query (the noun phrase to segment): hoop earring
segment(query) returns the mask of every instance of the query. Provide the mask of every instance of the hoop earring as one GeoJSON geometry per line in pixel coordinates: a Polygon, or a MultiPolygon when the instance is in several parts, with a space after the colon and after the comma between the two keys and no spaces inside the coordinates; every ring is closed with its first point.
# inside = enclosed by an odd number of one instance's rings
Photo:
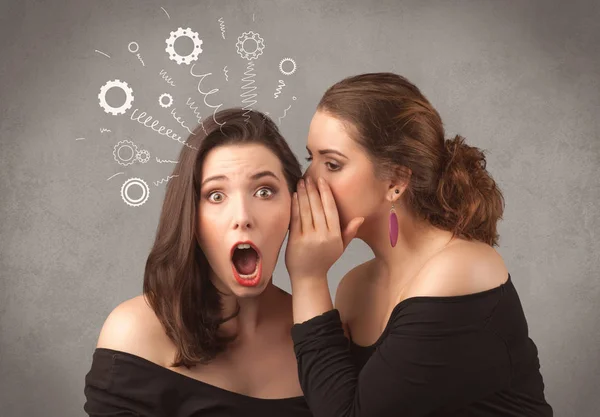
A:
{"type": "Polygon", "coordinates": [[[392,247],[395,247],[397,242],[398,236],[398,219],[395,210],[394,204],[392,202],[392,207],[390,211],[389,220],[389,233],[390,243],[392,247]]]}

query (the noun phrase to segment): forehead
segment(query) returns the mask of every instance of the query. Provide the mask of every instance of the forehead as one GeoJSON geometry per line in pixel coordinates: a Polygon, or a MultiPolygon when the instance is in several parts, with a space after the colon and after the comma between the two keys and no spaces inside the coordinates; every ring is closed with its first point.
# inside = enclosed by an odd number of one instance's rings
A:
{"type": "Polygon", "coordinates": [[[207,154],[203,163],[202,176],[204,178],[215,175],[225,175],[233,179],[236,176],[244,176],[251,175],[260,170],[268,170],[272,171],[276,174],[280,174],[282,170],[282,165],[278,157],[269,149],[265,146],[260,144],[244,144],[240,145],[225,145],[214,148],[207,154]]]}
{"type": "Polygon", "coordinates": [[[309,147],[316,147],[323,148],[328,147],[337,148],[354,149],[358,150],[357,144],[351,137],[348,130],[350,126],[339,119],[332,116],[327,113],[318,110],[313,117],[310,125],[308,143],[309,147]]]}

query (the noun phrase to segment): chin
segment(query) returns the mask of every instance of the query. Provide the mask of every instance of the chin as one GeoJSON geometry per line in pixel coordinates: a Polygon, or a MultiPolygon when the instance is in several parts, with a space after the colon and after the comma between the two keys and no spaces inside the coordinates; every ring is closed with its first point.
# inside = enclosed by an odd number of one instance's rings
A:
{"type": "Polygon", "coordinates": [[[249,298],[256,297],[262,294],[266,288],[271,278],[266,278],[260,275],[258,278],[249,282],[241,282],[237,279],[233,277],[231,287],[231,291],[239,298],[249,298]]]}

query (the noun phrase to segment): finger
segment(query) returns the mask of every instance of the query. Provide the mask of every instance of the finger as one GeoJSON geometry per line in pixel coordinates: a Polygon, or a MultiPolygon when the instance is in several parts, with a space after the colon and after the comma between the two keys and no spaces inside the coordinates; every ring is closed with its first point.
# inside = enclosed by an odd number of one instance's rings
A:
{"type": "Polygon", "coordinates": [[[303,179],[301,179],[298,185],[297,194],[298,196],[299,210],[301,222],[301,229],[303,233],[308,231],[314,228],[312,216],[309,202],[305,184],[303,179]]]}
{"type": "Polygon", "coordinates": [[[290,236],[295,235],[301,233],[301,221],[299,212],[298,197],[296,191],[292,197],[291,211],[290,228],[290,236]]]}
{"type": "Polygon", "coordinates": [[[306,182],[306,188],[310,206],[314,226],[316,230],[320,230],[327,231],[328,229],[324,211],[319,192],[316,186],[312,180],[308,176],[305,182],[306,182]]]}
{"type": "Polygon", "coordinates": [[[361,217],[358,217],[351,220],[346,227],[342,235],[343,246],[344,250],[350,242],[356,235],[360,226],[361,226],[365,219],[361,217]]]}
{"type": "Polygon", "coordinates": [[[333,195],[329,186],[323,178],[319,178],[318,182],[318,186],[320,193],[321,200],[327,224],[329,231],[337,234],[341,234],[338,210],[333,195]]]}

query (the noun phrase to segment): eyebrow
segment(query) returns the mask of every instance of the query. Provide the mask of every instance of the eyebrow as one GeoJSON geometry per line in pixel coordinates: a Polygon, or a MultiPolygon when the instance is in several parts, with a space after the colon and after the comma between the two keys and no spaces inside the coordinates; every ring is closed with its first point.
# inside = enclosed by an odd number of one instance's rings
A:
{"type": "MultiPolygon", "coordinates": [[[[266,171],[261,171],[256,173],[251,176],[250,175],[250,179],[255,181],[264,177],[271,177],[277,180],[278,181],[280,181],[276,174],[275,175],[272,171],[264,170],[266,171]]],[[[218,175],[216,176],[212,176],[207,178],[202,182],[201,187],[202,187],[207,183],[211,181],[224,180],[229,180],[228,176],[222,175],[218,175]]]]}
{"type": "MultiPolygon", "coordinates": [[[[323,155],[332,153],[340,156],[344,158],[349,159],[349,158],[342,153],[336,150],[332,149],[322,149],[317,152],[322,155],[323,155]]],[[[307,151],[310,153],[311,151],[306,146],[307,151]]]]}

